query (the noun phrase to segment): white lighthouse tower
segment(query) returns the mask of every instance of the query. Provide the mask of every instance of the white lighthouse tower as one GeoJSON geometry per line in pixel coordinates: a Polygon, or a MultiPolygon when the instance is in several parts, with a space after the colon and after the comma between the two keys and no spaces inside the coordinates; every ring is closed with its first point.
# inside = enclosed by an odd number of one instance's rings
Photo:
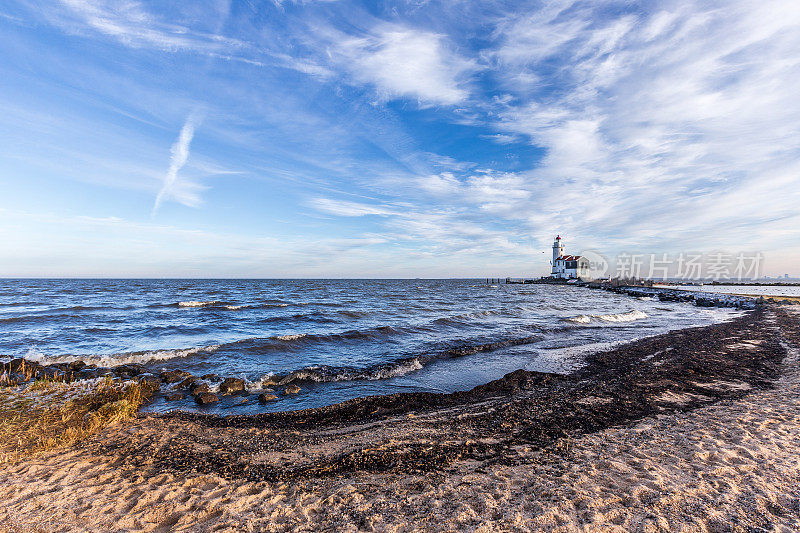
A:
{"type": "Polygon", "coordinates": [[[588,279],[590,272],[589,273],[590,264],[588,259],[582,256],[576,255],[565,255],[564,248],[560,235],[555,238],[553,245],[553,259],[552,264],[551,277],[556,278],[569,280],[573,279],[588,279]]]}
{"type": "Polygon", "coordinates": [[[564,254],[564,248],[559,234],[555,239],[553,246],[553,250],[552,267],[551,274],[555,276],[560,272],[557,266],[559,257],[560,259],[564,254]]]}

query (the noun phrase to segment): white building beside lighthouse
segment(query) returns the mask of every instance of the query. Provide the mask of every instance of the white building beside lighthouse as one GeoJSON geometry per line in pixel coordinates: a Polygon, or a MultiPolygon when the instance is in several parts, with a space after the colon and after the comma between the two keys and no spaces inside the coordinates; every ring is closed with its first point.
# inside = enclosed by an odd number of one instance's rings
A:
{"type": "Polygon", "coordinates": [[[564,246],[561,237],[557,236],[552,247],[553,253],[551,278],[570,279],[589,278],[589,260],[582,256],[568,255],[564,255],[564,246]]]}

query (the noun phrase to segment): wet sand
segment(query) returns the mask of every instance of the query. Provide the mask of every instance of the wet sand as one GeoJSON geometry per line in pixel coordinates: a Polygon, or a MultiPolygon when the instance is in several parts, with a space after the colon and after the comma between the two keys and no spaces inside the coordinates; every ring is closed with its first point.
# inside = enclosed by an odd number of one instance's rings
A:
{"type": "Polygon", "coordinates": [[[795,307],[763,307],[731,322],[656,336],[591,356],[582,371],[567,377],[519,371],[471,391],[449,395],[409,394],[360,399],[324,408],[301,412],[225,418],[187,414],[142,416],[133,423],[109,431],[80,446],[4,467],[0,475],[0,524],[10,530],[307,530],[325,528],[332,530],[613,530],[669,531],[794,530],[800,526],[800,373],[797,360],[800,343],[800,311],[795,307]]]}

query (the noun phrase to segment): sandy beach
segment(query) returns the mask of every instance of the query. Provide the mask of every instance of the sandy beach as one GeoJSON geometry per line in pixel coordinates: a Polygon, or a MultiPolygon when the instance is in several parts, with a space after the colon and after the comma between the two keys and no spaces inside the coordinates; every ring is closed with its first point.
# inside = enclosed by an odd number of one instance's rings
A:
{"type": "Polygon", "coordinates": [[[0,522],[8,531],[153,531],[366,530],[389,531],[438,530],[505,531],[791,531],[800,527],[800,370],[800,309],[769,306],[727,323],[644,339],[591,357],[587,366],[575,375],[563,377],[520,371],[468,392],[449,395],[413,394],[369,398],[302,412],[224,418],[198,415],[141,415],[131,423],[118,425],[84,443],[5,466],[0,474],[0,522]]]}

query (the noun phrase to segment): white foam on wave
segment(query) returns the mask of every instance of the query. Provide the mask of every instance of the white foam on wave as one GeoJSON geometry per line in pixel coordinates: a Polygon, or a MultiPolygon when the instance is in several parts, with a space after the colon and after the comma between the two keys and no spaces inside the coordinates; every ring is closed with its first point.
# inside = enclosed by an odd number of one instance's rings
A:
{"type": "Polygon", "coordinates": [[[402,364],[384,369],[371,373],[367,379],[370,380],[379,380],[403,376],[416,371],[421,370],[424,366],[420,360],[415,358],[402,364]]]}
{"type": "Polygon", "coordinates": [[[266,374],[261,381],[261,388],[272,385],[283,386],[296,381],[303,381],[320,383],[364,380],[373,381],[388,379],[405,375],[422,369],[424,365],[417,357],[400,363],[391,363],[377,369],[342,369],[338,371],[329,368],[316,365],[293,371],[286,375],[266,374]]]}
{"type": "Polygon", "coordinates": [[[219,303],[218,301],[181,301],[177,303],[179,307],[203,307],[208,306],[215,305],[219,303]]]}
{"type": "Polygon", "coordinates": [[[649,316],[642,311],[634,309],[624,313],[592,315],[586,315],[584,314],[567,318],[564,320],[576,323],[585,324],[591,323],[594,320],[617,323],[622,322],[628,322],[646,318],[649,316]]]}
{"type": "Polygon", "coordinates": [[[642,311],[636,310],[632,310],[625,313],[612,314],[604,315],[599,315],[596,317],[604,321],[613,322],[624,322],[633,321],[646,318],[649,316],[642,311]]]}
{"type": "Polygon", "coordinates": [[[565,320],[572,322],[579,323],[587,323],[591,322],[591,317],[588,315],[578,315],[578,316],[566,318],[565,320]]]}
{"type": "Polygon", "coordinates": [[[24,359],[46,365],[60,363],[67,363],[80,360],[88,364],[92,364],[102,367],[113,367],[133,363],[144,364],[152,362],[186,357],[200,353],[214,353],[221,345],[208,345],[210,346],[195,347],[183,349],[143,351],[137,352],[127,352],[115,354],[81,355],[63,355],[53,356],[45,354],[35,348],[30,348],[26,354],[24,359]]]}
{"type": "Polygon", "coordinates": [[[299,333],[301,334],[292,334],[276,336],[275,338],[278,340],[284,341],[288,341],[297,340],[305,337],[309,334],[303,333],[299,333]]]}

